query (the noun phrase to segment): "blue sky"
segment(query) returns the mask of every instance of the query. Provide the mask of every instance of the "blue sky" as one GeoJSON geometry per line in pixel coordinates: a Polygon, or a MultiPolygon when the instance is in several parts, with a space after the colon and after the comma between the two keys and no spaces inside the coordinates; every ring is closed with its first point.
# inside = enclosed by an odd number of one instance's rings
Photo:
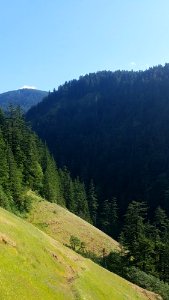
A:
{"type": "Polygon", "coordinates": [[[88,73],[103,70],[116,70],[123,69],[132,70],[145,69],[154,65],[163,64],[169,61],[169,0],[0,0],[0,92],[16,89],[25,85],[34,86],[43,90],[52,90],[64,82],[88,73]]]}

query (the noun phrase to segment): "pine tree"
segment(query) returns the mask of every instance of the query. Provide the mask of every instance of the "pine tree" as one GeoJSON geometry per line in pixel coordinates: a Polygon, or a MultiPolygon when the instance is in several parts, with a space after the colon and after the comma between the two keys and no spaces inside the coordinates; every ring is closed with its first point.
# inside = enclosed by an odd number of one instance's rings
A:
{"type": "Polygon", "coordinates": [[[25,133],[24,140],[24,159],[23,163],[24,169],[23,167],[24,181],[25,185],[30,187],[31,189],[36,191],[40,193],[42,193],[43,185],[43,173],[39,157],[39,150],[37,146],[37,137],[32,133],[28,131],[25,133]]]}
{"type": "Polygon", "coordinates": [[[0,206],[8,210],[11,210],[12,206],[13,206],[12,199],[13,198],[9,197],[10,196],[6,194],[2,186],[0,184],[0,206]]]}
{"type": "Polygon", "coordinates": [[[4,132],[5,122],[5,116],[2,110],[1,109],[0,107],[0,127],[4,132]]]}
{"type": "Polygon", "coordinates": [[[169,222],[166,214],[164,210],[159,206],[159,208],[158,206],[155,212],[154,223],[154,224],[161,234],[165,232],[168,225],[168,221],[169,222]]]}
{"type": "Polygon", "coordinates": [[[7,161],[7,151],[5,142],[3,136],[1,128],[0,130],[0,184],[3,188],[7,189],[8,187],[8,181],[9,173],[7,161]]]}
{"type": "Polygon", "coordinates": [[[24,134],[26,130],[26,126],[24,121],[22,113],[19,107],[15,107],[11,105],[10,104],[9,109],[7,114],[6,123],[6,131],[5,129],[6,135],[6,139],[12,151],[15,158],[15,161],[17,165],[20,169],[22,172],[24,158],[24,154],[22,148],[24,144],[24,134]]]}
{"type": "Polygon", "coordinates": [[[88,192],[88,199],[89,209],[92,221],[94,226],[96,226],[97,220],[97,215],[98,205],[98,201],[96,192],[95,187],[93,181],[94,180],[91,180],[88,192]]]}
{"type": "Polygon", "coordinates": [[[7,151],[8,155],[7,160],[8,160],[9,170],[9,185],[10,195],[11,195],[13,200],[15,203],[17,208],[22,210],[22,201],[21,197],[22,191],[22,175],[20,171],[17,167],[14,156],[10,147],[8,147],[7,151]]]}
{"type": "Polygon", "coordinates": [[[100,219],[100,224],[101,228],[105,233],[110,234],[110,204],[108,199],[106,199],[105,201],[104,199],[102,206],[100,210],[101,210],[100,219]]]}
{"type": "Polygon", "coordinates": [[[57,203],[62,204],[63,200],[61,195],[60,186],[60,180],[59,176],[54,159],[51,157],[47,148],[45,148],[44,163],[43,162],[44,170],[44,174],[43,189],[44,195],[49,201],[57,203]]]}
{"type": "Polygon", "coordinates": [[[76,211],[77,204],[75,200],[74,193],[74,185],[69,172],[65,166],[63,169],[64,170],[59,170],[60,179],[61,183],[61,189],[63,197],[64,198],[66,207],[70,210],[70,211],[75,213],[76,211]]]}
{"type": "Polygon", "coordinates": [[[5,143],[2,131],[3,125],[4,127],[5,121],[4,116],[1,110],[0,111],[0,206],[10,210],[10,208],[11,204],[9,195],[6,194],[9,194],[9,170],[7,160],[7,150],[6,143],[5,143]]]}
{"type": "Polygon", "coordinates": [[[114,196],[110,204],[110,232],[111,236],[114,236],[112,237],[117,238],[119,233],[119,225],[118,208],[116,196],[115,198],[114,196]]]}
{"type": "Polygon", "coordinates": [[[169,264],[168,260],[169,252],[169,220],[164,210],[160,207],[158,207],[155,212],[154,225],[154,231],[155,239],[154,237],[155,243],[155,265],[156,271],[161,280],[165,281],[169,281],[169,264]]]}
{"type": "Polygon", "coordinates": [[[154,267],[153,252],[154,254],[154,244],[151,237],[152,231],[152,226],[146,222],[147,211],[147,207],[145,203],[133,201],[133,202],[129,204],[125,217],[124,227],[122,233],[123,240],[123,244],[127,250],[127,254],[134,265],[138,267],[144,271],[152,271],[154,267]]]}
{"type": "Polygon", "coordinates": [[[91,221],[89,209],[88,205],[87,196],[84,183],[81,183],[78,177],[74,182],[74,197],[76,205],[76,208],[75,213],[82,218],[88,221],[91,221]]]}

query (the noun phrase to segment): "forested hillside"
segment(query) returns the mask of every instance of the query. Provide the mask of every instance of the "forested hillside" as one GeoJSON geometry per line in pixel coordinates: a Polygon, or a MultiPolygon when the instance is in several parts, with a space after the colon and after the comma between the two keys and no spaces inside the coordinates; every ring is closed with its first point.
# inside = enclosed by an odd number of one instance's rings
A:
{"type": "Polygon", "coordinates": [[[169,64],[152,68],[146,71],[135,72],[131,71],[103,72],[94,73],[69,82],[60,87],[27,113],[27,118],[32,124],[33,128],[46,143],[60,167],[67,166],[73,177],[79,176],[80,180],[84,181],[88,192],[88,204],[92,221],[99,228],[115,238],[119,237],[122,248],[122,253],[110,253],[104,260],[106,268],[143,286],[159,292],[167,299],[169,294],[169,265],[168,261],[169,249],[169,135],[168,125],[169,121],[169,64]],[[159,280],[163,280],[166,284],[159,280]]]}
{"type": "Polygon", "coordinates": [[[21,212],[28,211],[31,206],[30,198],[25,195],[28,188],[35,191],[44,197],[49,201],[57,203],[67,207],[72,211],[89,221],[91,220],[88,205],[87,193],[84,184],[77,178],[72,180],[67,169],[61,170],[58,169],[54,160],[47,148],[31,130],[25,122],[19,108],[15,108],[11,106],[7,114],[3,114],[0,110],[0,174],[0,206],[1,206],[9,210],[21,212]]]}
{"type": "MultiPolygon", "coordinates": [[[[28,190],[34,191],[48,200],[64,206],[82,218],[100,227],[111,236],[118,236],[122,227],[120,237],[121,251],[107,253],[105,247],[100,249],[101,256],[97,257],[95,253],[86,249],[85,242],[77,237],[70,234],[70,245],[74,251],[78,250],[80,254],[92,259],[104,267],[135,283],[160,294],[167,300],[169,292],[169,265],[168,261],[169,249],[168,243],[169,239],[169,220],[164,210],[159,207],[156,208],[154,216],[150,211],[146,204],[142,202],[130,202],[123,222],[121,222],[120,217],[121,212],[117,198],[113,197],[111,200],[105,199],[102,204],[98,188],[96,190],[93,180],[86,181],[86,186],[78,177],[72,178],[67,168],[58,169],[55,161],[49,152],[47,146],[42,143],[25,122],[19,108],[15,108],[11,106],[6,114],[0,111],[0,163],[1,167],[0,172],[0,206],[23,216],[30,212],[30,219],[39,226],[46,226],[47,222],[53,222],[47,219],[50,214],[49,210],[45,218],[40,213],[36,218],[32,208],[35,206],[28,190]],[[38,221],[41,217],[43,221],[38,221]],[[31,218],[31,210],[33,214],[31,218]]],[[[56,208],[52,208],[51,218],[53,218],[55,224],[59,220],[55,216],[57,212],[56,208]]],[[[49,226],[49,234],[53,235],[53,229],[49,226]]],[[[4,240],[4,236],[2,236],[2,243],[4,240]]]]}
{"type": "Polygon", "coordinates": [[[0,106],[3,110],[7,110],[9,105],[11,104],[16,106],[19,105],[24,112],[28,111],[33,105],[35,105],[41,101],[44,97],[48,95],[49,94],[45,91],[37,90],[36,89],[22,88],[23,89],[13,90],[15,91],[10,91],[0,94],[0,106]]]}
{"type": "Polygon", "coordinates": [[[169,214],[169,134],[168,126],[169,120],[169,63],[164,66],[160,66],[144,71],[136,72],[132,71],[100,72],[87,75],[66,83],[60,87],[27,113],[27,119],[31,121],[33,128],[47,144],[58,163],[59,167],[67,166],[73,176],[79,176],[88,186],[92,179],[97,189],[99,201],[97,224],[100,228],[104,227],[101,223],[101,213],[109,207],[114,205],[111,200],[115,198],[121,217],[125,212],[128,205],[132,200],[148,202],[150,218],[158,204],[169,214]]]}

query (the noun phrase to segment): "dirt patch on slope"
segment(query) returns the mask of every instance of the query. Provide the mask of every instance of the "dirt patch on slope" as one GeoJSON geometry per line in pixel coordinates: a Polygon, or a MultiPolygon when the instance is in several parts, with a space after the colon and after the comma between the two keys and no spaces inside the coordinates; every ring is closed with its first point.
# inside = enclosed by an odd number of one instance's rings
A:
{"type": "Polygon", "coordinates": [[[140,292],[145,298],[145,299],[150,300],[163,300],[163,298],[159,295],[153,292],[149,291],[146,290],[136,285],[131,283],[131,284],[134,288],[136,290],[140,292]]]}
{"type": "Polygon", "coordinates": [[[16,243],[12,240],[6,235],[2,233],[0,233],[0,242],[7,245],[14,247],[16,247],[16,243]]]}

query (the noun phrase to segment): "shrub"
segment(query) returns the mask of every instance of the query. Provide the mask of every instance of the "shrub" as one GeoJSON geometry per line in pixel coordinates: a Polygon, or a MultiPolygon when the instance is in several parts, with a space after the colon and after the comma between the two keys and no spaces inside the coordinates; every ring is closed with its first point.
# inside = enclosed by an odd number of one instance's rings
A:
{"type": "Polygon", "coordinates": [[[149,275],[135,267],[132,267],[127,269],[126,278],[132,282],[150,291],[152,291],[159,294],[163,297],[164,300],[169,300],[169,284],[167,283],[165,283],[159,279],[151,275],[149,275]]]}

